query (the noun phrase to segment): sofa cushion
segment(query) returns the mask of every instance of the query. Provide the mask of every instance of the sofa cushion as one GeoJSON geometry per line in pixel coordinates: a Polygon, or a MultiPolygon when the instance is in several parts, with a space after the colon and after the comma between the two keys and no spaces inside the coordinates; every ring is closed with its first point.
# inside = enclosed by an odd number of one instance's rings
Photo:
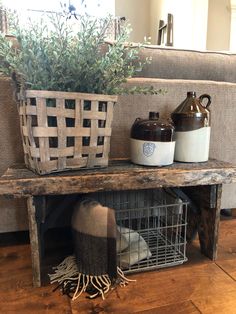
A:
{"type": "Polygon", "coordinates": [[[146,65],[143,69],[137,76],[140,77],[154,78],[196,80],[206,80],[228,82],[236,83],[236,54],[224,52],[202,51],[184,50],[169,48],[162,48],[155,46],[147,46],[142,49],[140,54],[143,61],[147,56],[152,58],[151,64],[146,65]]]}
{"type": "MultiPolygon", "coordinates": [[[[161,117],[169,118],[172,111],[185,99],[187,91],[197,91],[197,96],[206,93],[212,96],[212,103],[210,107],[211,115],[211,124],[210,157],[229,162],[236,163],[235,145],[236,133],[236,125],[235,121],[236,113],[236,84],[232,83],[213,82],[209,81],[185,80],[172,80],[158,79],[136,78],[131,80],[126,84],[130,87],[136,85],[140,86],[151,85],[158,89],[166,89],[169,91],[164,95],[136,95],[120,96],[117,105],[115,106],[113,126],[111,141],[111,157],[117,157],[121,158],[130,156],[129,147],[129,141],[130,129],[136,117],[147,118],[149,111],[159,111],[161,117]]],[[[222,208],[231,208],[236,207],[236,197],[227,198],[223,196],[222,208]]],[[[233,191],[236,196],[236,184],[233,191]]],[[[223,190],[227,189],[227,185],[223,190]]]]}

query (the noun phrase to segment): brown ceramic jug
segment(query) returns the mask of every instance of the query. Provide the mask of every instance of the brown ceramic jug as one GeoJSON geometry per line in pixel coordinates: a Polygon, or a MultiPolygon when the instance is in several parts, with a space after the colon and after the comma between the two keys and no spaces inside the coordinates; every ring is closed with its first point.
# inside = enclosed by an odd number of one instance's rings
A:
{"type": "Polygon", "coordinates": [[[187,97],[174,111],[171,115],[175,128],[175,137],[176,143],[174,160],[178,161],[187,162],[203,162],[208,160],[209,153],[210,135],[210,114],[209,107],[211,103],[211,97],[207,94],[203,94],[197,99],[196,92],[187,92],[187,97]],[[208,101],[204,104],[205,99],[208,101]]]}
{"type": "Polygon", "coordinates": [[[131,161],[137,164],[155,166],[162,166],[167,165],[173,163],[175,142],[173,141],[173,137],[174,129],[173,125],[165,121],[159,119],[159,112],[149,112],[149,119],[145,119],[137,118],[134,123],[131,129],[131,161]]]}

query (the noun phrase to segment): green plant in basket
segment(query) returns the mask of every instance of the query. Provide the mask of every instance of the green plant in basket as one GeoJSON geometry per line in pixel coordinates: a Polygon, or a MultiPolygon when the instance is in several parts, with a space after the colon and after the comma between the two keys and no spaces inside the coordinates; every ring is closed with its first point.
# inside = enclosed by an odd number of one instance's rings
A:
{"type": "Polygon", "coordinates": [[[156,90],[151,86],[136,86],[129,88],[124,83],[142,69],[151,59],[141,60],[139,53],[143,45],[132,45],[127,42],[130,29],[127,25],[123,27],[115,41],[107,42],[107,35],[113,22],[111,17],[101,19],[87,16],[70,19],[66,13],[44,15],[38,23],[34,19],[24,26],[14,15],[11,32],[15,37],[15,41],[9,41],[4,35],[0,35],[0,72],[13,78],[18,94],[18,108],[25,161],[27,167],[39,174],[47,174],[53,172],[84,168],[104,167],[108,165],[113,114],[113,108],[119,94],[130,93],[158,94],[162,90],[156,90]]]}
{"type": "Polygon", "coordinates": [[[83,16],[79,17],[78,21],[74,19],[74,23],[63,14],[51,14],[53,15],[43,17],[39,23],[31,21],[29,25],[23,26],[19,23],[15,21],[11,31],[15,35],[18,44],[14,45],[2,35],[0,35],[0,71],[5,74],[17,78],[18,83],[26,89],[77,92],[114,95],[112,94],[133,93],[145,93],[156,94],[162,91],[156,90],[151,86],[145,87],[134,87],[127,89],[124,85],[128,78],[133,77],[147,63],[152,61],[148,58],[141,61],[139,55],[142,45],[133,45],[127,42],[130,31],[128,24],[121,27],[121,31],[117,38],[114,42],[110,43],[106,41],[108,31],[111,26],[112,21],[111,17],[101,19],[87,16],[83,16]]]}

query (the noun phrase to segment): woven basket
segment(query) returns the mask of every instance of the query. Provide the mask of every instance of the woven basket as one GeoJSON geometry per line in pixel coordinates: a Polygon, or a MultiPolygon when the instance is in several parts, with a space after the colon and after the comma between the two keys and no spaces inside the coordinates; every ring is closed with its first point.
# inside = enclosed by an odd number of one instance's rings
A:
{"type": "Polygon", "coordinates": [[[24,95],[20,95],[19,110],[21,130],[23,144],[25,163],[28,168],[39,174],[45,174],[74,169],[84,168],[105,167],[108,165],[108,161],[110,146],[111,127],[113,116],[113,108],[114,104],[117,100],[117,96],[63,92],[27,90],[24,95]]]}

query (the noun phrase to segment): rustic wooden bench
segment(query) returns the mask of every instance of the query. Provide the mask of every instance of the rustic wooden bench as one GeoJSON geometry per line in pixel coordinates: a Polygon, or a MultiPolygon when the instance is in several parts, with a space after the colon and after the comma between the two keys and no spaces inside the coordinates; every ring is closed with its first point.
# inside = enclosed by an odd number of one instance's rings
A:
{"type": "Polygon", "coordinates": [[[27,198],[31,248],[32,256],[33,282],[34,286],[40,286],[42,282],[42,267],[41,269],[43,240],[41,236],[41,230],[46,222],[46,197],[53,195],[73,195],[101,191],[110,191],[127,190],[146,189],[168,187],[182,187],[184,191],[194,202],[199,207],[199,212],[194,214],[193,221],[197,224],[201,250],[201,252],[214,261],[217,257],[218,228],[219,226],[222,183],[231,183],[236,182],[236,167],[228,163],[215,160],[210,160],[204,163],[174,163],[173,165],[161,168],[155,167],[145,167],[132,164],[127,160],[112,160],[107,168],[87,170],[72,171],[41,176],[35,174],[21,165],[17,165],[8,169],[0,179],[0,195],[17,198],[27,198]]]}

